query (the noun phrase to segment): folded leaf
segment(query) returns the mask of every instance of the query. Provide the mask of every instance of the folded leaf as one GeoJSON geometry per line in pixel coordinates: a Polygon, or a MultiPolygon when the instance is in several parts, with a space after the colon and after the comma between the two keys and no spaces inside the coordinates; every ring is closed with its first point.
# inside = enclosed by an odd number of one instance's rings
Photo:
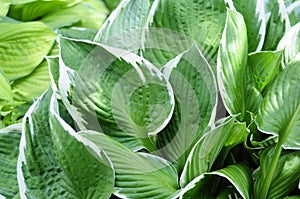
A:
{"type": "Polygon", "coordinates": [[[1,106],[5,104],[2,104],[2,100],[3,101],[9,102],[13,100],[13,95],[9,81],[2,70],[1,69],[0,67],[0,86],[1,84],[0,91],[0,109],[1,111],[1,106]]]}
{"type": "Polygon", "coordinates": [[[248,49],[247,42],[247,35],[246,26],[243,19],[242,15],[235,11],[227,10],[226,25],[223,34],[219,50],[218,61],[218,66],[217,71],[219,87],[222,98],[228,112],[233,115],[241,113],[240,117],[243,122],[244,115],[246,111],[245,102],[245,75],[247,60],[248,49]]]}
{"type": "Polygon", "coordinates": [[[110,137],[102,133],[94,132],[84,132],[80,132],[81,139],[88,148],[95,150],[103,149],[111,160],[114,166],[116,174],[116,185],[115,183],[116,190],[114,194],[122,198],[134,198],[138,199],[155,198],[159,199],[172,198],[176,198],[178,192],[177,171],[170,163],[163,159],[149,154],[141,153],[135,153],[123,145],[110,138],[110,137]]]}
{"type": "Polygon", "coordinates": [[[244,164],[240,164],[231,165],[219,170],[207,173],[205,173],[197,177],[193,180],[187,185],[183,188],[181,194],[180,192],[181,198],[191,199],[196,198],[194,199],[201,198],[214,198],[213,193],[209,193],[207,189],[209,188],[211,189],[210,183],[210,179],[209,178],[213,176],[219,176],[224,178],[228,180],[234,187],[242,197],[242,198],[247,199],[251,198],[250,197],[251,185],[251,177],[249,168],[244,164]]]}
{"type": "Polygon", "coordinates": [[[87,41],[83,41],[60,38],[60,69],[61,76],[59,80],[59,86],[65,105],[81,130],[91,129],[105,132],[134,150],[137,150],[145,147],[149,149],[153,146],[148,137],[150,135],[155,135],[163,129],[171,118],[174,106],[174,99],[172,87],[159,70],[146,60],[131,53],[103,45],[91,43],[87,41]]]}
{"type": "Polygon", "coordinates": [[[47,54],[50,50],[55,39],[55,33],[42,23],[38,22],[29,22],[25,23],[1,23],[0,38],[0,66],[8,78],[10,80],[14,80],[25,76],[30,74],[42,61],[47,54]]]}
{"type": "Polygon", "coordinates": [[[98,150],[97,153],[92,156],[79,139],[77,134],[67,125],[59,115],[58,105],[54,95],[50,88],[46,93],[39,98],[32,106],[24,118],[18,166],[18,179],[20,194],[20,198],[39,198],[57,197],[72,198],[109,198],[113,190],[114,174],[111,163],[103,151],[98,150]]]}
{"type": "Polygon", "coordinates": [[[227,147],[231,148],[244,141],[245,141],[248,133],[246,127],[245,123],[236,123],[235,118],[231,118],[230,120],[223,124],[217,127],[206,134],[197,142],[190,153],[181,176],[180,181],[181,187],[185,187],[188,183],[198,176],[199,176],[210,171],[214,163],[220,152],[223,147],[227,147]]]}
{"type": "Polygon", "coordinates": [[[0,2],[0,16],[6,16],[9,10],[10,4],[10,2],[0,2]]]}
{"type": "Polygon", "coordinates": [[[0,174],[1,178],[0,179],[0,198],[13,198],[18,192],[17,171],[16,172],[19,149],[18,151],[21,134],[21,124],[15,124],[2,129],[0,129],[0,174]]]}
{"type": "Polygon", "coordinates": [[[260,52],[252,53],[249,55],[248,60],[254,73],[254,77],[257,88],[260,92],[279,74],[282,69],[282,64],[281,66],[282,58],[282,51],[263,51],[265,52],[260,52]]]}
{"type": "Polygon", "coordinates": [[[168,79],[174,91],[175,99],[175,109],[171,120],[164,130],[158,134],[157,141],[157,145],[160,149],[158,152],[164,157],[170,161],[175,162],[178,171],[182,170],[189,152],[194,145],[205,132],[206,128],[213,125],[214,119],[215,121],[217,98],[216,82],[211,68],[196,44],[194,44],[190,49],[169,62],[162,70],[164,74],[168,79]]]}
{"type": "Polygon", "coordinates": [[[277,49],[284,50],[284,63],[287,64],[300,52],[300,22],[294,26],[283,36],[278,45],[277,49]]]}

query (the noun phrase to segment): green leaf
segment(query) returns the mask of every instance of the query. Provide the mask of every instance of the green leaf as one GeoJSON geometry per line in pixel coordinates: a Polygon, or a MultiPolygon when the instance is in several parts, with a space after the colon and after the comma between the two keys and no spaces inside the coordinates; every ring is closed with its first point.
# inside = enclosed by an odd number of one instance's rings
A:
{"type": "Polygon", "coordinates": [[[50,76],[52,89],[53,88],[58,89],[59,73],[59,56],[50,56],[46,57],[46,59],[48,64],[50,76]]]}
{"type": "Polygon", "coordinates": [[[55,198],[59,197],[70,198],[109,198],[113,190],[114,174],[111,163],[103,151],[99,150],[92,156],[82,143],[74,130],[64,122],[64,120],[59,116],[58,103],[54,95],[50,89],[33,104],[27,113],[23,121],[23,128],[20,147],[20,152],[18,166],[18,180],[21,198],[46,198],[51,197],[55,198]]]}
{"type": "Polygon", "coordinates": [[[266,27],[265,12],[263,2],[264,4],[263,0],[255,0],[245,1],[237,0],[233,0],[235,8],[243,15],[247,29],[247,35],[249,43],[248,44],[248,52],[259,51],[261,50],[265,37],[266,27]]]}
{"type": "Polygon", "coordinates": [[[254,72],[254,77],[257,89],[261,92],[262,92],[267,85],[281,72],[282,68],[281,61],[282,63],[282,51],[265,51],[263,52],[257,52],[249,54],[248,61],[251,66],[251,67],[254,72]]]}
{"type": "Polygon", "coordinates": [[[284,63],[287,64],[300,52],[300,22],[294,26],[283,36],[278,45],[277,49],[282,50],[284,50],[284,63]]]}
{"type": "Polygon", "coordinates": [[[111,11],[115,9],[118,5],[120,2],[120,0],[104,0],[104,2],[106,6],[111,11]]]}
{"type": "Polygon", "coordinates": [[[9,2],[0,2],[0,16],[6,16],[9,10],[10,4],[9,2]]]}
{"type": "Polygon", "coordinates": [[[60,71],[61,75],[59,85],[64,103],[79,127],[80,130],[91,129],[105,132],[134,150],[136,150],[146,147],[151,150],[152,144],[147,136],[151,135],[155,135],[163,129],[171,118],[174,107],[174,98],[171,86],[162,73],[146,60],[127,51],[113,48],[100,44],[95,44],[87,41],[83,41],[60,38],[60,71]]]}
{"type": "Polygon", "coordinates": [[[11,102],[13,99],[13,94],[11,88],[11,86],[7,78],[1,69],[0,67],[0,86],[1,84],[0,91],[0,111],[1,109],[2,101],[11,102]]]}
{"type": "Polygon", "coordinates": [[[55,33],[42,23],[38,22],[30,22],[26,23],[1,23],[0,38],[0,66],[10,81],[23,77],[32,73],[37,66],[42,62],[43,58],[47,55],[50,50],[55,39],[55,33]]]}
{"type": "Polygon", "coordinates": [[[275,50],[280,40],[285,33],[290,27],[290,23],[285,5],[284,4],[283,0],[279,0],[274,3],[274,4],[271,10],[271,15],[269,20],[268,21],[267,25],[265,41],[263,47],[263,51],[275,50]]]}
{"type": "MultiPolygon", "coordinates": [[[[279,158],[277,166],[272,178],[271,184],[267,194],[267,198],[277,199],[282,198],[288,194],[297,187],[300,177],[300,150],[295,152],[288,152],[284,154],[279,158]]],[[[272,157],[274,152],[274,147],[270,147],[263,151],[260,157],[261,165],[258,170],[254,172],[254,176],[255,180],[254,189],[255,197],[258,198],[260,197],[259,194],[262,190],[261,189],[263,184],[265,183],[266,175],[268,175],[268,171],[270,166],[272,157]]]]}
{"type": "MultiPolygon", "coordinates": [[[[206,188],[211,188],[208,183],[211,176],[219,176],[228,180],[235,188],[242,197],[242,198],[246,199],[250,199],[251,187],[251,181],[252,181],[249,168],[244,164],[238,163],[240,164],[231,165],[219,170],[207,173],[205,173],[197,177],[190,182],[187,186],[183,188],[181,194],[181,198],[185,198],[190,199],[195,198],[195,199],[202,195],[203,192],[207,192],[206,188]]],[[[211,193],[207,193],[208,196],[204,197],[205,198],[214,198],[211,193]]]]}
{"type": "Polygon", "coordinates": [[[260,107],[256,120],[257,125],[260,130],[265,133],[275,135],[279,137],[278,145],[282,145],[285,149],[292,149],[299,150],[300,148],[299,126],[300,118],[300,92],[299,88],[300,80],[299,72],[300,74],[299,62],[300,64],[300,60],[293,62],[287,66],[279,75],[276,79],[271,85],[260,107]]]}
{"type": "Polygon", "coordinates": [[[141,153],[135,153],[123,145],[110,138],[110,137],[102,133],[94,132],[84,132],[80,132],[81,139],[87,147],[94,149],[103,149],[111,160],[114,166],[116,174],[116,181],[114,194],[122,198],[134,198],[138,199],[155,198],[160,199],[171,198],[175,198],[178,192],[178,183],[177,181],[178,175],[176,170],[170,163],[163,159],[149,154],[141,153]]]}
{"type": "Polygon", "coordinates": [[[100,27],[103,23],[106,18],[106,16],[108,13],[104,5],[101,1],[89,0],[85,0],[84,2],[80,2],[80,3],[74,6],[64,9],[59,10],[55,12],[51,12],[43,17],[40,21],[46,23],[49,27],[54,28],[59,28],[73,25],[81,27],[91,28],[95,29],[99,29],[100,27]]]}
{"type": "Polygon", "coordinates": [[[200,47],[204,55],[214,66],[217,58],[217,52],[223,28],[224,28],[226,7],[224,1],[220,0],[202,0],[198,1],[186,0],[179,0],[175,2],[171,0],[166,0],[162,1],[156,0],[152,1],[148,0],[138,1],[128,1],[122,1],[119,5],[113,12],[95,37],[95,41],[107,44],[112,46],[129,50],[135,52],[140,49],[142,50],[141,54],[147,59],[153,63],[159,68],[163,66],[170,60],[189,48],[195,39],[200,47]],[[130,15],[130,20],[124,20],[130,15]]]}
{"type": "Polygon", "coordinates": [[[18,151],[21,134],[21,124],[16,124],[9,126],[0,130],[0,177],[1,175],[0,182],[0,198],[11,198],[17,194],[18,192],[17,172],[16,170],[19,151],[19,149],[18,151]]]}
{"type": "Polygon", "coordinates": [[[241,113],[240,117],[243,119],[246,111],[245,102],[245,75],[247,60],[248,49],[247,42],[247,35],[246,26],[243,19],[242,15],[237,12],[228,9],[227,12],[226,25],[223,34],[219,50],[218,61],[218,66],[217,71],[219,87],[222,98],[225,106],[228,112],[232,115],[241,113]]]}
{"type": "Polygon", "coordinates": [[[175,109],[171,120],[164,130],[158,134],[157,139],[158,153],[170,161],[175,163],[178,171],[182,171],[184,165],[187,157],[191,149],[194,145],[205,132],[206,129],[213,125],[216,113],[217,95],[217,88],[213,72],[210,66],[204,57],[196,44],[194,44],[189,50],[179,55],[168,63],[163,69],[163,72],[169,81],[174,91],[175,99],[175,109]]]}
{"type": "Polygon", "coordinates": [[[19,2],[16,4],[12,2],[12,4],[15,4],[10,9],[8,16],[21,21],[29,21],[36,20],[51,12],[53,12],[53,10],[57,10],[61,9],[66,8],[75,4],[78,3],[78,0],[53,0],[43,1],[45,0],[39,1],[35,1],[29,0],[27,1],[19,2]]]}
{"type": "Polygon", "coordinates": [[[77,39],[86,39],[92,41],[94,38],[97,32],[96,30],[87,28],[81,28],[74,27],[70,28],[64,28],[59,30],[59,34],[60,34],[65,37],[77,39]]]}
{"type": "Polygon", "coordinates": [[[50,83],[48,67],[46,60],[44,60],[40,65],[36,67],[36,68],[32,73],[13,82],[11,86],[14,94],[14,100],[24,102],[24,101],[32,103],[34,98],[37,98],[49,87],[50,83]]]}
{"type": "Polygon", "coordinates": [[[180,181],[181,187],[184,187],[195,178],[205,173],[210,171],[212,167],[222,148],[225,147],[231,148],[244,141],[245,141],[248,134],[245,123],[236,123],[235,118],[231,118],[230,120],[223,124],[213,129],[202,137],[195,145],[190,153],[181,176],[180,181]]]}
{"type": "Polygon", "coordinates": [[[289,17],[291,25],[294,25],[298,23],[300,19],[300,5],[299,1],[294,1],[294,2],[290,4],[287,8],[287,10],[289,17]]]}

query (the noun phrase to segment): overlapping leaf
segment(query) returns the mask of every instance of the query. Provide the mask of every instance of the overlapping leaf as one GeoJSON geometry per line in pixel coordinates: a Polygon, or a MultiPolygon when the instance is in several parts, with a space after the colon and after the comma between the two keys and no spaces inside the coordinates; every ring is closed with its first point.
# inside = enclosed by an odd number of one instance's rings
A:
{"type": "Polygon", "coordinates": [[[150,199],[155,198],[159,199],[174,198],[178,195],[178,175],[176,170],[170,163],[163,159],[149,154],[141,153],[135,153],[123,145],[110,138],[110,137],[102,133],[94,132],[84,132],[80,132],[81,139],[87,147],[95,151],[96,150],[103,149],[111,160],[114,166],[116,174],[116,185],[115,183],[116,190],[114,194],[122,198],[150,199]]]}
{"type": "Polygon", "coordinates": [[[152,145],[147,136],[156,134],[165,127],[171,117],[174,106],[174,98],[171,86],[162,73],[146,60],[129,52],[101,45],[63,38],[60,38],[60,56],[61,76],[59,80],[59,86],[65,104],[81,130],[89,129],[98,130],[102,130],[134,150],[146,147],[151,149],[152,145]]]}
{"type": "Polygon", "coordinates": [[[192,147],[205,132],[206,129],[213,125],[214,119],[215,121],[217,98],[217,88],[214,76],[210,66],[204,58],[196,43],[190,49],[169,62],[163,69],[163,72],[170,82],[174,91],[175,99],[176,99],[175,108],[171,121],[162,132],[158,134],[157,141],[157,146],[160,148],[158,152],[164,157],[173,162],[179,171],[183,169],[186,159],[192,147]]]}
{"type": "Polygon", "coordinates": [[[93,157],[78,138],[76,133],[67,125],[59,115],[58,105],[54,95],[52,95],[52,91],[49,90],[34,103],[27,114],[24,120],[20,148],[20,152],[18,164],[18,179],[20,194],[20,198],[43,198],[54,197],[77,198],[109,198],[112,192],[114,180],[114,173],[110,162],[106,155],[100,149],[93,157]]]}

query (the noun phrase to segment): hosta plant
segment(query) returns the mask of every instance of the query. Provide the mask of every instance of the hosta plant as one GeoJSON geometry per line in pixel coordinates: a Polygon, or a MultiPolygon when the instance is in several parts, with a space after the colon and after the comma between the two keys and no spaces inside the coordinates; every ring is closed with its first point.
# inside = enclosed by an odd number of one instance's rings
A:
{"type": "MultiPolygon", "coordinates": [[[[57,37],[59,54],[46,57],[52,85],[28,109],[21,123],[12,125],[0,130],[0,197],[7,198],[184,198],[240,198],[249,199],[300,198],[300,25],[297,21],[298,1],[279,1],[191,0],[123,0],[95,35],[87,31],[66,33],[57,37]]],[[[3,92],[4,97],[9,94],[3,92]]]]}

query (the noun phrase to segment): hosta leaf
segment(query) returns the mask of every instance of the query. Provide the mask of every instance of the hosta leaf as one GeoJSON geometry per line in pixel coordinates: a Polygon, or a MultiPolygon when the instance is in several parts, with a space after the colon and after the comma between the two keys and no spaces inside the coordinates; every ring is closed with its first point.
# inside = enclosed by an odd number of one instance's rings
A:
{"type": "Polygon", "coordinates": [[[178,175],[175,168],[170,163],[163,159],[149,154],[141,153],[135,153],[123,145],[110,138],[110,137],[102,133],[94,132],[80,132],[81,139],[88,148],[95,150],[103,149],[111,160],[114,166],[116,174],[116,181],[114,194],[122,198],[133,198],[138,199],[155,198],[160,199],[171,198],[175,198],[178,192],[178,175]]]}
{"type": "Polygon", "coordinates": [[[103,2],[94,0],[88,0],[90,1],[85,0],[84,2],[80,2],[80,3],[74,6],[64,9],[59,10],[55,12],[52,12],[44,16],[40,21],[44,22],[45,23],[52,28],[58,28],[68,26],[70,26],[74,24],[77,26],[89,28],[99,29],[100,27],[103,23],[106,18],[107,11],[104,5],[103,6],[103,2]]]}
{"type": "Polygon", "coordinates": [[[300,70],[299,63],[300,65],[300,60],[293,62],[286,67],[279,75],[276,79],[271,85],[260,107],[256,120],[257,125],[260,130],[268,134],[277,135],[279,139],[277,143],[287,149],[300,149],[300,138],[299,134],[300,122],[300,90],[299,86],[300,82],[300,70]]]}
{"type": "Polygon", "coordinates": [[[122,2],[111,15],[95,37],[95,41],[105,43],[115,47],[124,48],[131,51],[135,51],[139,49],[143,50],[142,55],[153,63],[159,68],[166,64],[168,61],[189,48],[192,44],[189,40],[196,40],[204,54],[208,58],[209,62],[216,63],[217,51],[225,21],[225,14],[226,10],[224,1],[218,0],[200,0],[196,1],[188,0],[180,0],[175,2],[170,0],[161,1],[157,0],[151,1],[147,0],[139,1],[132,1],[128,0],[122,2]],[[129,14],[131,20],[125,20],[129,14]]]}
{"type": "MultiPolygon", "coordinates": [[[[49,0],[47,1],[44,0],[40,1],[33,1],[21,2],[17,3],[17,5],[13,5],[10,9],[8,16],[9,16],[15,19],[23,21],[28,21],[35,20],[51,12],[53,12],[53,10],[57,10],[71,6],[77,3],[80,0],[49,0]]],[[[16,4],[15,3],[12,2],[12,4],[16,4]]]]}
{"type": "Polygon", "coordinates": [[[19,149],[18,151],[21,134],[21,124],[15,124],[2,129],[0,129],[0,174],[1,178],[0,179],[0,198],[12,198],[18,193],[17,170],[16,171],[19,151],[19,149]]]}
{"type": "Polygon", "coordinates": [[[48,56],[50,57],[46,57],[47,62],[48,64],[50,76],[52,89],[53,88],[55,88],[55,91],[58,87],[59,75],[59,56],[48,56]]]}
{"type": "Polygon", "coordinates": [[[283,36],[278,45],[277,49],[284,50],[284,60],[285,64],[288,64],[300,51],[300,22],[294,26],[283,36]]]}
{"type": "Polygon", "coordinates": [[[38,22],[29,22],[25,23],[1,23],[0,38],[0,66],[3,70],[7,77],[11,80],[17,79],[25,76],[30,74],[36,68],[39,63],[41,63],[45,55],[47,55],[50,50],[55,39],[55,33],[42,23],[38,22]]]}
{"type": "Polygon", "coordinates": [[[98,150],[97,153],[92,156],[79,139],[77,134],[67,125],[59,115],[58,105],[54,95],[52,95],[52,91],[48,90],[45,94],[40,97],[32,106],[24,118],[18,166],[18,178],[20,194],[20,198],[47,198],[51,197],[55,198],[59,197],[68,198],[109,198],[113,190],[114,175],[111,163],[103,151],[98,150]]]}
{"type": "Polygon", "coordinates": [[[249,43],[248,44],[248,51],[250,52],[257,51],[261,50],[265,37],[266,25],[264,5],[264,1],[262,0],[255,0],[247,1],[233,0],[235,8],[243,15],[247,29],[247,34],[249,43]]]}
{"type": "Polygon", "coordinates": [[[13,100],[13,93],[12,93],[10,84],[7,78],[4,73],[1,69],[0,67],[0,86],[1,84],[0,91],[0,108],[1,110],[1,105],[2,105],[1,101],[8,101],[8,102],[13,100]]]}
{"type": "Polygon", "coordinates": [[[102,130],[134,150],[145,147],[150,148],[153,146],[147,136],[156,134],[164,128],[170,119],[174,108],[174,99],[172,87],[159,70],[146,60],[131,53],[99,44],[89,43],[86,41],[73,40],[62,38],[60,40],[60,56],[61,76],[59,80],[59,86],[65,104],[74,119],[81,130],[89,129],[98,130],[102,130]]]}
{"type": "Polygon", "coordinates": [[[279,74],[282,69],[282,64],[281,66],[282,58],[282,51],[266,51],[262,52],[259,52],[251,53],[248,58],[248,61],[254,73],[254,77],[255,81],[257,87],[260,92],[279,74]]]}
{"type": "Polygon", "coordinates": [[[175,163],[178,170],[181,171],[185,163],[187,157],[192,147],[205,132],[205,129],[215,120],[217,97],[216,82],[212,70],[196,44],[194,44],[190,49],[169,62],[163,69],[163,72],[168,79],[174,91],[175,99],[176,99],[175,108],[171,121],[162,132],[158,134],[157,141],[157,145],[160,149],[158,152],[167,159],[175,163]]]}
{"type": "Polygon", "coordinates": [[[291,25],[294,25],[298,23],[300,19],[300,2],[298,1],[294,1],[294,2],[290,4],[287,8],[287,10],[289,17],[291,25]]]}
{"type": "Polygon", "coordinates": [[[0,2],[0,16],[6,16],[6,14],[7,14],[9,10],[10,4],[9,2],[0,2]]]}
{"type": "Polygon", "coordinates": [[[48,67],[46,60],[45,60],[29,75],[19,79],[13,82],[11,86],[14,94],[14,100],[18,101],[22,101],[33,102],[33,99],[38,97],[49,87],[50,83],[48,67]]]}
{"type": "Polygon", "coordinates": [[[203,198],[216,198],[208,191],[210,190],[204,190],[212,187],[208,184],[210,176],[219,176],[228,180],[235,188],[241,196],[245,199],[249,199],[250,197],[251,185],[251,181],[252,181],[249,168],[244,164],[238,163],[240,164],[231,165],[219,170],[207,173],[205,173],[199,176],[194,179],[185,187],[183,189],[181,193],[181,198],[193,199],[194,198],[202,198],[202,193],[204,192],[209,192],[207,193],[205,194],[209,195],[203,198]]]}
{"type": "Polygon", "coordinates": [[[272,7],[270,19],[268,20],[267,25],[265,41],[263,46],[263,50],[266,51],[271,50],[275,50],[280,40],[285,33],[290,27],[290,23],[285,5],[284,4],[283,0],[277,0],[272,7]]]}
{"type": "Polygon", "coordinates": [[[244,88],[245,82],[245,75],[247,59],[248,50],[247,41],[247,35],[246,26],[243,19],[242,15],[235,11],[227,10],[227,14],[226,25],[223,34],[220,46],[218,58],[218,66],[217,70],[218,80],[220,91],[223,101],[227,109],[230,114],[235,114],[242,113],[241,118],[243,118],[245,113],[245,92],[244,88]]]}
{"type": "MultiPolygon", "coordinates": [[[[290,152],[284,154],[280,157],[274,173],[272,179],[270,187],[266,196],[266,198],[275,199],[283,198],[285,196],[290,192],[297,187],[300,177],[300,151],[290,152]]],[[[261,165],[258,170],[254,172],[254,177],[256,180],[254,186],[254,192],[256,198],[261,198],[260,194],[262,190],[262,185],[265,183],[266,175],[268,175],[268,171],[274,151],[274,147],[270,147],[263,151],[260,157],[261,165]]]]}
{"type": "Polygon", "coordinates": [[[217,127],[206,134],[197,142],[190,153],[186,163],[180,179],[180,183],[182,187],[186,186],[188,183],[198,176],[211,170],[212,166],[220,152],[223,147],[227,147],[231,148],[245,140],[248,134],[245,123],[236,123],[235,119],[231,118],[230,120],[223,124],[217,127]]]}
{"type": "Polygon", "coordinates": [[[97,32],[96,30],[87,28],[80,28],[75,27],[71,28],[63,28],[59,30],[59,34],[60,34],[65,37],[79,39],[86,39],[92,41],[94,38],[97,32]]]}

